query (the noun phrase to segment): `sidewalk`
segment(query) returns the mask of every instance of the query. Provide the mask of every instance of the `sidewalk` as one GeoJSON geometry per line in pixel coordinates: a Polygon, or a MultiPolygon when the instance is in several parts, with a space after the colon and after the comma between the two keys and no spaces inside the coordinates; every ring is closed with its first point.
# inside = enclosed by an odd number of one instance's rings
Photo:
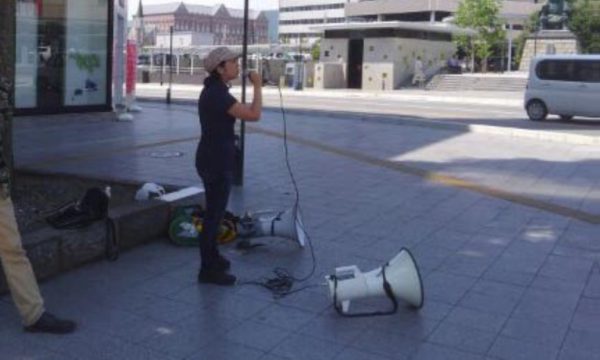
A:
{"type": "MultiPolygon", "coordinates": [[[[600,215],[600,155],[594,146],[527,141],[459,131],[291,113],[288,118],[288,144],[291,165],[299,187],[304,219],[316,256],[315,275],[305,284],[315,286],[280,300],[260,288],[240,285],[228,290],[195,283],[199,259],[195,248],[176,248],[163,241],[128,251],[115,263],[98,262],[51,280],[41,286],[49,308],[61,315],[75,318],[80,326],[78,333],[63,337],[23,334],[10,298],[0,298],[0,351],[2,359],[152,359],[375,360],[598,359],[600,331],[597,326],[600,314],[600,250],[597,224],[578,218],[578,214],[600,215]],[[338,266],[357,265],[364,271],[375,269],[391,259],[403,247],[410,249],[419,265],[425,289],[425,307],[418,312],[402,306],[395,316],[346,320],[335,313],[323,278],[338,266]],[[511,198],[462,184],[501,189],[517,196],[511,198]],[[465,179],[464,183],[453,182],[455,176],[465,179]]],[[[197,185],[199,180],[192,166],[199,130],[195,107],[146,103],[132,122],[115,122],[111,115],[83,114],[21,118],[15,120],[16,166],[26,169],[141,182],[150,181],[181,186],[197,185]],[[183,154],[174,158],[152,157],[155,152],[183,154]]],[[[259,123],[248,125],[245,186],[235,190],[234,204],[243,209],[285,209],[295,201],[284,158],[281,115],[268,111],[259,123]]],[[[233,262],[233,272],[245,281],[270,276],[274,267],[283,266],[299,277],[308,274],[312,266],[310,253],[283,239],[264,238],[265,246],[246,253],[226,246],[224,252],[233,262]]],[[[353,303],[353,311],[383,310],[389,305],[383,297],[353,303]]]]}
{"type": "MultiPolygon", "coordinates": [[[[306,88],[300,91],[297,91],[290,88],[283,88],[282,92],[284,96],[331,98],[367,98],[371,99],[376,98],[404,101],[422,101],[468,105],[468,104],[501,106],[522,108],[523,104],[523,94],[519,92],[497,92],[469,91],[461,92],[460,95],[451,92],[435,91],[428,91],[413,89],[408,89],[389,91],[371,91],[347,89],[320,89],[306,88]]],[[[173,84],[172,91],[173,98],[187,98],[184,93],[191,92],[199,95],[203,85],[173,84]]],[[[159,83],[153,83],[143,84],[139,83],[136,85],[138,96],[143,97],[147,91],[165,90],[167,86],[165,83],[162,87],[159,83]]],[[[272,86],[268,86],[263,89],[265,95],[279,96],[279,92],[277,88],[272,86]]],[[[237,96],[242,92],[240,86],[234,86],[230,91],[237,96]]],[[[248,87],[249,94],[251,94],[251,87],[248,87]]]]}

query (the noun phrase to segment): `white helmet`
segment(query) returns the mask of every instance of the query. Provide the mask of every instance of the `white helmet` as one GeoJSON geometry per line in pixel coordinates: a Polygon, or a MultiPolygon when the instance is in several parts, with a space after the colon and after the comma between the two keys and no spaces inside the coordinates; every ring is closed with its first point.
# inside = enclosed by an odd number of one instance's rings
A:
{"type": "Polygon", "coordinates": [[[141,201],[142,200],[147,200],[157,198],[165,194],[166,193],[165,189],[161,186],[154,183],[145,183],[136,193],[135,200],[141,201]]]}

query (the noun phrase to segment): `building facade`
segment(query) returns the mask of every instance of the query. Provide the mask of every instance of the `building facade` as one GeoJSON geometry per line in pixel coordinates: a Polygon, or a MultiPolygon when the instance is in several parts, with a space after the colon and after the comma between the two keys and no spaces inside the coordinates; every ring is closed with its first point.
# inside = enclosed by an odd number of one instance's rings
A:
{"type": "Polygon", "coordinates": [[[111,109],[111,104],[113,21],[113,1],[47,0],[16,0],[15,75],[14,101],[17,113],[53,113],[73,111],[100,111],[111,109]]]}
{"type": "MultiPolygon", "coordinates": [[[[345,16],[354,21],[424,21],[437,22],[441,21],[445,18],[451,16],[456,12],[461,1],[459,0],[362,0],[348,3],[345,8],[345,16]]],[[[506,22],[514,25],[517,30],[531,14],[539,10],[545,1],[535,0],[503,0],[500,15],[506,22]]]]}
{"type": "MultiPolygon", "coordinates": [[[[320,32],[315,30],[315,26],[348,22],[404,21],[409,22],[439,22],[455,13],[461,0],[279,0],[280,17],[279,24],[280,42],[291,44],[303,43],[309,45],[321,37],[320,32]]],[[[519,30],[526,19],[532,12],[540,10],[543,1],[537,0],[504,0],[501,14],[505,17],[514,30],[519,30]]]]}
{"type": "MultiPolygon", "coordinates": [[[[150,36],[145,37],[150,43],[144,45],[157,45],[157,38],[170,33],[170,29],[172,26],[175,34],[181,32],[188,34],[180,39],[186,38],[190,41],[201,41],[203,45],[241,45],[243,41],[244,10],[229,8],[222,4],[213,6],[194,5],[183,2],[175,2],[166,4],[143,6],[143,17],[145,33],[150,36]],[[212,40],[211,44],[203,43],[212,40]]],[[[248,44],[263,44],[268,43],[269,29],[268,20],[263,12],[249,10],[248,39],[248,44]]],[[[137,29],[137,16],[134,16],[133,27],[137,29]]]]}
{"type": "Polygon", "coordinates": [[[279,38],[282,43],[288,44],[309,46],[320,38],[320,32],[310,28],[317,25],[328,24],[342,23],[346,21],[345,11],[345,7],[349,0],[279,0],[279,38]]]}

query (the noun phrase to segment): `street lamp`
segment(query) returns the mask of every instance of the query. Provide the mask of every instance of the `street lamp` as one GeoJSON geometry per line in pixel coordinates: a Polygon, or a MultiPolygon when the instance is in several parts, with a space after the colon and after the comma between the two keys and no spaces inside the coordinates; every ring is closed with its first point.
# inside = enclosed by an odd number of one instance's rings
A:
{"type": "Polygon", "coordinates": [[[171,94],[172,78],[173,68],[172,70],[173,58],[173,26],[170,26],[170,42],[169,63],[169,84],[168,86],[166,100],[167,104],[171,104],[171,94]]]}

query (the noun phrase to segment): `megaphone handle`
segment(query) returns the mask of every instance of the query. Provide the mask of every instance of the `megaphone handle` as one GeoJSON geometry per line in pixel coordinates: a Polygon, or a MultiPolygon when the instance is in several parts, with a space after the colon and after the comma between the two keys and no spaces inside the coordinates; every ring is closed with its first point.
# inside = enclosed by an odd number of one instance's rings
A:
{"type": "Polygon", "coordinates": [[[338,280],[335,275],[330,275],[334,282],[333,301],[333,305],[335,309],[338,314],[344,317],[361,317],[378,316],[391,315],[396,313],[398,308],[398,302],[395,296],[391,287],[386,278],[385,271],[385,266],[383,266],[382,269],[383,285],[385,293],[392,303],[392,309],[387,311],[377,311],[373,312],[359,313],[349,314],[344,312],[338,303],[337,298],[337,288],[338,280]]]}
{"type": "Polygon", "coordinates": [[[280,211],[273,219],[271,222],[270,233],[271,236],[274,236],[275,234],[275,222],[281,220],[281,216],[284,212],[285,211],[280,211]]]}

